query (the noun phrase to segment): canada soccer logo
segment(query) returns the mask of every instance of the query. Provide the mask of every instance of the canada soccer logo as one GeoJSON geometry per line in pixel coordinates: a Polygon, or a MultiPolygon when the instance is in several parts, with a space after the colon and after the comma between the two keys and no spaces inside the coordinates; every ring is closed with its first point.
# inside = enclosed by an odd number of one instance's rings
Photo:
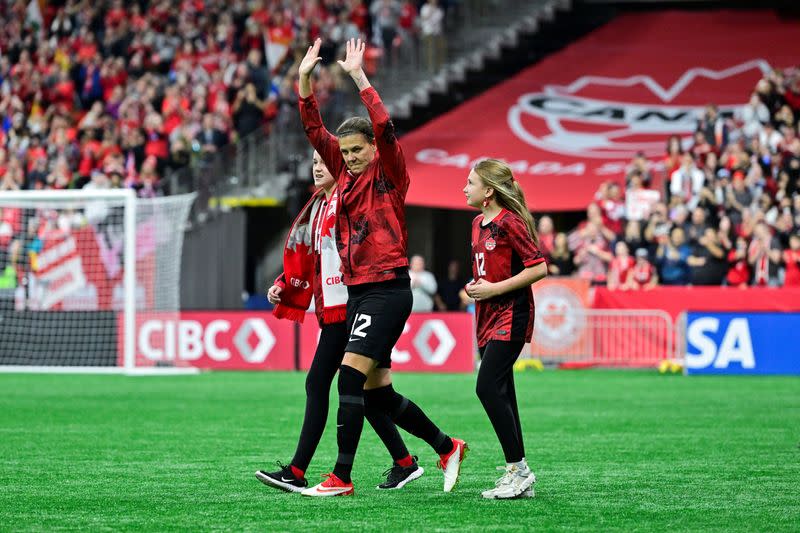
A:
{"type": "MultiPolygon", "coordinates": [[[[568,155],[597,158],[627,158],[640,150],[650,157],[664,154],[665,140],[671,134],[687,136],[694,132],[697,122],[709,100],[706,89],[689,96],[693,83],[706,87],[709,82],[728,84],[733,77],[743,76],[748,83],[771,69],[765,60],[756,59],[719,71],[702,68],[690,68],[670,88],[664,88],[649,76],[637,75],[622,79],[596,76],[582,76],[567,86],[547,85],[539,92],[523,94],[509,110],[507,118],[509,126],[516,136],[528,144],[547,151],[568,155]]],[[[731,116],[734,110],[746,102],[719,102],[719,112],[724,116],[731,116]]]]}
{"type": "Polygon", "coordinates": [[[571,346],[582,336],[586,326],[586,313],[585,308],[579,297],[569,288],[559,285],[546,285],[536,292],[536,308],[534,332],[534,341],[538,346],[547,350],[558,350],[565,349],[571,346]]]}
{"type": "Polygon", "coordinates": [[[496,247],[496,241],[492,238],[488,238],[485,242],[485,248],[487,251],[491,251],[495,249],[496,247]]]}

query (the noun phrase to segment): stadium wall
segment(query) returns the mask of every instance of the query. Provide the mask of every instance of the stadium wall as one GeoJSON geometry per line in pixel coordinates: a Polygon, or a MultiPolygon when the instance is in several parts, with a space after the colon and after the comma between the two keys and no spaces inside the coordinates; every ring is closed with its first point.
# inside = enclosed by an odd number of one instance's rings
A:
{"type": "MultiPolygon", "coordinates": [[[[135,365],[138,369],[152,367],[167,366],[222,370],[308,370],[319,338],[319,329],[314,315],[309,313],[302,325],[277,319],[268,312],[185,311],[179,314],[148,313],[137,316],[135,336],[135,365]]],[[[410,317],[392,355],[393,370],[423,372],[472,372],[474,367],[473,323],[471,315],[466,313],[417,313],[410,317]]],[[[122,363],[122,334],[118,337],[119,363],[122,363]]],[[[117,330],[125,332],[123,325],[119,321],[117,330]]]]}
{"type": "Polygon", "coordinates": [[[242,305],[241,293],[245,285],[246,227],[246,210],[234,210],[227,213],[223,213],[201,225],[195,227],[185,233],[182,255],[182,265],[180,294],[181,308],[185,310],[202,309],[240,309],[242,305]]]}

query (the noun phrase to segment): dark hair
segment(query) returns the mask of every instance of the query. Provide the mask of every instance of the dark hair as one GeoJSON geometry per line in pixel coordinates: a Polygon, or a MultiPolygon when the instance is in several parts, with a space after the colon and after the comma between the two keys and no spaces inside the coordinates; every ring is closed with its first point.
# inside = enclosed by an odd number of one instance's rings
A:
{"type": "Polygon", "coordinates": [[[667,140],[666,147],[666,151],[668,155],[671,155],[670,148],[673,140],[677,140],[678,148],[678,154],[681,155],[684,153],[680,136],[676,134],[672,134],[667,140]]]}
{"type": "Polygon", "coordinates": [[[359,134],[363,135],[370,143],[374,142],[374,134],[371,122],[363,117],[357,116],[346,119],[337,129],[336,132],[336,137],[342,137],[350,135],[359,134]]]}

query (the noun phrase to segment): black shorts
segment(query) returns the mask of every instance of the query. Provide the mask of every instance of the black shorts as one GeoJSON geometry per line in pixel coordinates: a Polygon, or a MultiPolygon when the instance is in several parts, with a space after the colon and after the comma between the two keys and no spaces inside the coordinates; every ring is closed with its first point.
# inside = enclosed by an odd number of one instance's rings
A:
{"type": "Polygon", "coordinates": [[[391,350],[401,335],[411,311],[412,303],[412,295],[408,278],[405,278],[348,287],[347,322],[349,337],[346,352],[365,356],[378,361],[378,368],[391,368],[391,350]]]}

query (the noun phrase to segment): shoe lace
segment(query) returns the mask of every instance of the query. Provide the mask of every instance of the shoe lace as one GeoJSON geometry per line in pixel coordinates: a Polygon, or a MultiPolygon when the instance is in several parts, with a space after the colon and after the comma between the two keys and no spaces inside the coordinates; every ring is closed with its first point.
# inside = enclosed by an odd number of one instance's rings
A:
{"type": "Polygon", "coordinates": [[[513,479],[516,474],[516,472],[513,466],[498,466],[496,469],[499,471],[504,471],[504,473],[501,477],[496,480],[495,485],[497,487],[510,483],[513,479]]]}
{"type": "Polygon", "coordinates": [[[279,467],[281,475],[287,474],[293,476],[291,477],[296,477],[293,472],[291,468],[291,464],[288,465],[284,464],[280,461],[276,461],[276,465],[279,467]]]}
{"type": "Polygon", "coordinates": [[[404,469],[404,467],[395,464],[387,470],[383,472],[382,476],[387,476],[387,482],[393,482],[402,479],[401,475],[404,469]]]}

